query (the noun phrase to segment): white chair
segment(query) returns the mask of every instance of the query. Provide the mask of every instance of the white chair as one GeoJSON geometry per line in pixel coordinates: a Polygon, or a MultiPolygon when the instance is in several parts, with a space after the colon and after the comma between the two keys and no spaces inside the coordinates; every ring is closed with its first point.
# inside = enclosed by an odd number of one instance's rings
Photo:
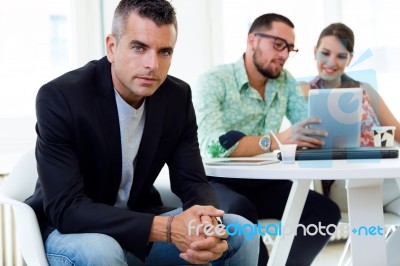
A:
{"type": "Polygon", "coordinates": [[[32,208],[23,202],[28,197],[33,194],[38,175],[36,168],[36,162],[34,152],[34,150],[30,150],[21,157],[10,174],[0,186],[0,203],[3,204],[10,205],[13,209],[16,232],[17,245],[27,265],[31,266],[44,266],[48,265],[44,249],[42,238],[36,216],[32,208]]]}
{"type": "MultiPolygon", "coordinates": [[[[0,186],[0,204],[10,205],[13,209],[15,226],[16,230],[17,246],[21,253],[27,265],[31,266],[44,266],[48,265],[44,249],[42,238],[36,216],[32,208],[23,202],[27,198],[33,194],[36,183],[38,177],[34,149],[32,149],[24,154],[18,161],[14,168],[0,186]]],[[[181,200],[170,190],[170,186],[168,168],[165,166],[156,181],[155,185],[160,192],[162,200],[166,206],[175,207],[181,207],[181,200]]]]}

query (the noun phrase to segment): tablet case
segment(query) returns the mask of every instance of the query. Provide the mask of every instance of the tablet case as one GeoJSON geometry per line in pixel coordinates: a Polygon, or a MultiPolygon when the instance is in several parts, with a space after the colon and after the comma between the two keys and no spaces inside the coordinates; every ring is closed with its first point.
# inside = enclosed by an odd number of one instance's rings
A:
{"type": "MultiPolygon", "coordinates": [[[[394,148],[392,149],[385,148],[365,147],[360,147],[356,148],[344,148],[322,149],[300,149],[296,151],[295,160],[321,160],[344,159],[377,159],[394,158],[398,158],[399,154],[399,150],[394,148]]],[[[279,151],[277,154],[277,158],[281,161],[281,155],[279,151]]]]}
{"type": "Polygon", "coordinates": [[[353,147],[360,147],[362,104],[363,93],[361,88],[341,88],[339,89],[313,89],[309,91],[308,104],[309,117],[319,117],[323,121],[319,124],[310,124],[308,128],[313,128],[326,130],[328,133],[328,137],[323,138],[325,144],[322,148],[353,147]]]}

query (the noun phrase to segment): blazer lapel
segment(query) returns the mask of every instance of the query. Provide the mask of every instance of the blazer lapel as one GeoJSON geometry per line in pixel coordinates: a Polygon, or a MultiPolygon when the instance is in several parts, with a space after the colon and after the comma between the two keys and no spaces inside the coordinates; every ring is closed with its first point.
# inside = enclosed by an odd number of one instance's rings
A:
{"type": "Polygon", "coordinates": [[[99,60],[99,65],[97,79],[97,91],[95,92],[94,99],[102,129],[109,153],[108,158],[112,165],[113,183],[112,189],[117,194],[121,180],[122,163],[121,150],[121,143],[120,130],[114,90],[111,75],[111,66],[107,59],[105,58],[99,60]]]}
{"type": "Polygon", "coordinates": [[[144,131],[138,153],[133,183],[129,202],[132,202],[138,196],[139,192],[146,183],[147,182],[152,182],[152,180],[147,178],[148,177],[148,173],[153,162],[159,143],[161,136],[164,121],[165,107],[165,95],[163,92],[163,86],[156,91],[156,93],[146,99],[146,117],[144,131]]]}

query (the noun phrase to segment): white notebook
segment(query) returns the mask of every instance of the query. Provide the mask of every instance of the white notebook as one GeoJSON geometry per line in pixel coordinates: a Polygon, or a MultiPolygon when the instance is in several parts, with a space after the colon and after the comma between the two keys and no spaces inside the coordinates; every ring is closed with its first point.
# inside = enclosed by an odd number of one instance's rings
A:
{"type": "Polygon", "coordinates": [[[258,160],[252,159],[225,159],[221,160],[217,160],[209,161],[205,161],[205,164],[210,165],[223,165],[242,166],[250,166],[271,164],[279,162],[279,160],[275,159],[256,159],[258,160]]]}

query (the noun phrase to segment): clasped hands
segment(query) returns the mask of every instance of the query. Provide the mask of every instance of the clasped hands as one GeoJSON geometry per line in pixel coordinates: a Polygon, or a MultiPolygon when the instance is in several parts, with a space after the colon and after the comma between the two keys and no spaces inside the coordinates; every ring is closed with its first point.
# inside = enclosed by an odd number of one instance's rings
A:
{"type": "Polygon", "coordinates": [[[172,242],[181,252],[180,257],[185,260],[193,264],[206,264],[221,257],[223,253],[227,250],[228,244],[226,240],[228,237],[225,230],[219,226],[216,228],[218,224],[216,217],[223,217],[224,212],[211,206],[203,206],[195,205],[176,216],[172,222],[171,227],[171,238],[172,242]],[[211,228],[216,230],[209,230],[205,231],[205,227],[209,229],[211,228]]]}

